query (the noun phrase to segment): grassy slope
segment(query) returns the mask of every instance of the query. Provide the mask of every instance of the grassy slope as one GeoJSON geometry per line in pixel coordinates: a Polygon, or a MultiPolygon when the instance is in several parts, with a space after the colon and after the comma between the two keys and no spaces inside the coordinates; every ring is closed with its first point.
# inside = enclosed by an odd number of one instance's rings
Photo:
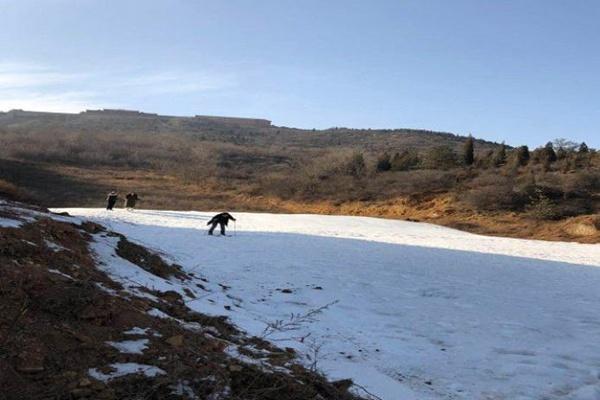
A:
{"type": "Polygon", "coordinates": [[[382,200],[351,201],[319,200],[307,201],[285,200],[276,197],[247,194],[242,187],[232,186],[224,190],[209,181],[202,185],[186,184],[176,177],[142,170],[83,168],[13,162],[10,166],[23,172],[14,183],[47,207],[103,207],[106,192],[114,187],[123,194],[134,187],[142,199],[138,207],[154,209],[189,210],[225,210],[300,213],[335,214],[407,219],[434,223],[480,234],[549,240],[574,241],[585,243],[600,243],[600,232],[592,227],[599,225],[598,218],[591,216],[584,216],[558,221],[540,221],[526,218],[514,212],[481,212],[467,208],[448,193],[428,194],[420,197],[400,196],[382,200]]]}
{"type": "MultiPolygon", "coordinates": [[[[466,138],[446,133],[409,130],[384,131],[336,129],[317,131],[277,127],[249,128],[202,124],[190,118],[88,118],[73,115],[14,119],[0,117],[0,180],[4,180],[4,191],[18,192],[19,197],[32,199],[46,206],[69,207],[101,207],[107,192],[114,188],[123,193],[134,190],[142,197],[141,208],[236,210],[360,215],[423,220],[484,234],[555,240],[575,240],[595,243],[600,241],[593,217],[585,216],[563,221],[538,221],[526,218],[523,214],[499,210],[481,211],[461,201],[461,187],[455,183],[463,172],[419,171],[375,174],[360,182],[328,172],[332,166],[339,165],[340,159],[357,150],[364,153],[370,166],[381,152],[394,152],[409,148],[421,150],[444,144],[459,150],[466,138]],[[330,176],[327,180],[320,179],[324,173],[330,176]]],[[[492,142],[476,141],[476,149],[481,153],[496,147],[492,142]]],[[[493,172],[487,172],[489,180],[494,180],[493,172]]]]}

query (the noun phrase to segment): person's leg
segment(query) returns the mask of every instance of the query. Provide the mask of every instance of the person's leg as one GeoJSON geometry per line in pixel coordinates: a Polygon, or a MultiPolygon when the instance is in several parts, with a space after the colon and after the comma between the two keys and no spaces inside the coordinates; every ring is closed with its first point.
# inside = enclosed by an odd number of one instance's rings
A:
{"type": "Polygon", "coordinates": [[[220,224],[221,235],[225,236],[226,232],[225,231],[225,225],[222,221],[220,224]]]}
{"type": "Polygon", "coordinates": [[[209,235],[213,235],[213,232],[216,227],[217,223],[216,222],[212,224],[208,232],[209,235]]]}

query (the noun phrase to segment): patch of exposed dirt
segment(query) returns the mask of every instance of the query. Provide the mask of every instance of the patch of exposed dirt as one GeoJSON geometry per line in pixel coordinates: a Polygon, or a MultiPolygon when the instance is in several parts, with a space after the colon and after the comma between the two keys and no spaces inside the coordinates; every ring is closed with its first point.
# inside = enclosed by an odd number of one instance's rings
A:
{"type": "Polygon", "coordinates": [[[142,246],[131,242],[121,235],[117,248],[117,255],[139,266],[145,270],[164,279],[169,279],[171,276],[179,279],[186,279],[187,275],[182,270],[181,266],[174,264],[167,264],[159,255],[152,253],[142,246]]]}

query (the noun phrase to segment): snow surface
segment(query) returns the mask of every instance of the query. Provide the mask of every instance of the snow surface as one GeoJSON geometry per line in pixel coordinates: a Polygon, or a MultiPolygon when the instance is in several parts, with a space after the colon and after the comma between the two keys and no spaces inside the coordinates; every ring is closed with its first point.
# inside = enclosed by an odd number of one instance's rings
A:
{"type": "Polygon", "coordinates": [[[95,368],[88,369],[88,374],[95,379],[105,382],[119,377],[131,374],[142,374],[149,377],[153,377],[158,375],[162,375],[166,373],[165,371],[157,367],[149,365],[134,363],[115,363],[109,365],[114,371],[106,374],[95,368]]]}
{"type": "Polygon", "coordinates": [[[22,226],[23,222],[15,219],[0,217],[0,227],[3,228],[17,228],[21,226],[22,226]]]}
{"type": "Polygon", "coordinates": [[[565,399],[592,400],[600,397],[600,246],[479,236],[429,224],[359,217],[236,213],[237,231],[233,237],[206,236],[206,223],[214,213],[137,210],[132,212],[91,209],[66,209],[72,215],[92,219],[159,253],[198,276],[197,282],[168,281],[148,273],[114,255],[115,238],[96,235],[95,250],[108,273],[135,289],[141,285],[180,292],[191,308],[204,313],[228,316],[233,322],[253,335],[262,335],[280,346],[297,348],[306,364],[315,366],[334,379],[349,378],[383,399],[565,399]],[[194,292],[196,299],[185,296],[184,287],[194,292]],[[200,282],[207,290],[196,287],[200,282]]]}
{"type": "Polygon", "coordinates": [[[110,341],[106,342],[108,344],[114,347],[122,353],[133,354],[143,354],[144,350],[147,348],[149,340],[147,339],[141,339],[137,340],[127,340],[119,342],[110,341]]]}

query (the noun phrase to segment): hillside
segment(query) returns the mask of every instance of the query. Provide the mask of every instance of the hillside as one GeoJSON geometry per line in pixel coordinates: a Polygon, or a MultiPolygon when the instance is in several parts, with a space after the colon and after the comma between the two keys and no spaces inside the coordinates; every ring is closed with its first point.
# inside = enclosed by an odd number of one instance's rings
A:
{"type": "Polygon", "coordinates": [[[52,207],[100,207],[108,191],[115,189],[123,193],[136,190],[147,208],[188,210],[207,209],[360,215],[427,221],[477,233],[515,237],[600,243],[600,154],[587,146],[560,140],[535,149],[506,146],[448,133],[410,130],[368,130],[337,128],[322,130],[305,130],[274,126],[267,120],[197,116],[178,117],[119,110],[107,110],[68,114],[36,113],[13,111],[0,115],[0,192],[19,192],[19,197],[52,207]],[[471,157],[465,160],[465,151],[471,143],[471,157]]]}
{"type": "Polygon", "coordinates": [[[280,347],[258,336],[250,336],[232,323],[222,306],[211,306],[207,298],[214,297],[236,301],[219,282],[207,277],[202,266],[186,270],[172,261],[171,256],[132,242],[125,236],[86,219],[55,214],[36,207],[0,200],[0,398],[4,400],[39,399],[224,399],[317,399],[350,400],[359,398],[346,390],[354,385],[348,380],[330,383],[313,368],[305,367],[293,349],[280,347]]]}

